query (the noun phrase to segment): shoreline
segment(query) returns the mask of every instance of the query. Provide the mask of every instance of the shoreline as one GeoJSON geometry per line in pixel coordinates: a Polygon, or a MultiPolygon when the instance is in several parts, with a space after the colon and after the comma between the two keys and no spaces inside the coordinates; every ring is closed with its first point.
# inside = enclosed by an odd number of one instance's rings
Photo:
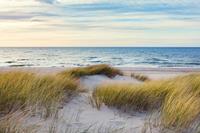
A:
{"type": "MultiPolygon", "coordinates": [[[[161,68],[143,67],[114,67],[120,69],[125,75],[129,75],[132,73],[136,73],[145,75],[151,78],[152,79],[160,79],[176,77],[176,76],[183,75],[191,73],[200,73],[200,68],[161,68]]],[[[33,72],[39,74],[55,74],[68,69],[75,68],[73,67],[0,67],[0,72],[17,71],[26,71],[33,72]]]]}
{"type": "MultiPolygon", "coordinates": [[[[117,68],[123,71],[163,71],[180,72],[200,72],[200,68],[194,67],[117,67],[113,66],[111,67],[117,68]]],[[[5,70],[46,70],[44,69],[51,70],[63,70],[68,69],[75,68],[77,67],[56,67],[58,66],[52,67],[36,67],[38,66],[32,67],[14,67],[4,66],[0,66],[0,71],[5,70]]],[[[82,67],[86,67],[84,66],[79,66],[82,67]]]]}

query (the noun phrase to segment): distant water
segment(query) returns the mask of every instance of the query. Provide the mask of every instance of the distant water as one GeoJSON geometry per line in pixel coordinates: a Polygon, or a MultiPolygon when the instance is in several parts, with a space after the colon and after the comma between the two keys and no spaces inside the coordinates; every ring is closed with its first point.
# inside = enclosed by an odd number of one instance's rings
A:
{"type": "Polygon", "coordinates": [[[12,67],[16,66],[31,67],[64,67],[79,66],[83,66],[95,64],[109,64],[114,66],[127,67],[193,67],[200,68],[200,48],[143,48],[145,47],[137,48],[129,48],[125,47],[115,48],[93,48],[88,48],[0,48],[0,66],[8,66],[12,67]]]}

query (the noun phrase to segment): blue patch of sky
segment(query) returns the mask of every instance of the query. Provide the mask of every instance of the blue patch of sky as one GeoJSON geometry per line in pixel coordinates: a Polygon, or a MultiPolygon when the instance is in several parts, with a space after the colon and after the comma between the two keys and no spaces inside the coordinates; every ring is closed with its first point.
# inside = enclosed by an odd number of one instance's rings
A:
{"type": "Polygon", "coordinates": [[[133,13],[139,13],[143,13],[147,15],[157,14],[166,15],[171,19],[182,20],[194,20],[199,21],[200,15],[200,10],[199,5],[195,5],[189,4],[188,5],[184,4],[165,4],[167,3],[142,4],[136,5],[138,4],[130,4],[116,3],[112,3],[98,2],[100,3],[80,4],[74,4],[61,6],[61,9],[65,12],[63,13],[68,13],[68,14],[71,18],[75,17],[79,17],[79,18],[75,20],[83,21],[83,20],[80,19],[85,19],[84,21],[90,21],[95,20],[93,21],[100,19],[97,17],[109,16],[122,15],[118,18],[114,18],[109,21],[118,22],[143,22],[154,21],[160,21],[157,19],[147,19],[141,16],[141,18],[131,18],[135,15],[133,13]],[[128,18],[123,18],[123,13],[131,13],[128,18]]]}
{"type": "Polygon", "coordinates": [[[200,14],[200,10],[198,5],[194,5],[188,4],[189,5],[181,4],[173,4],[175,5],[163,3],[145,4],[131,4],[115,3],[109,3],[101,2],[103,3],[99,3],[81,4],[76,4],[66,5],[63,7],[67,10],[84,11],[112,11],[117,13],[132,12],[147,12],[145,13],[160,12],[171,13],[180,14],[189,13],[194,14],[192,13],[199,14],[200,14]]]}

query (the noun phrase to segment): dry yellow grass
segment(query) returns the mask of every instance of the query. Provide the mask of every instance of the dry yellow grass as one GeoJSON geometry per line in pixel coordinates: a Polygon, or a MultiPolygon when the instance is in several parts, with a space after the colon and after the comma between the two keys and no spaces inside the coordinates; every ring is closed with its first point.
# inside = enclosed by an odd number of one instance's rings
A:
{"type": "Polygon", "coordinates": [[[80,76],[99,74],[104,74],[110,77],[112,77],[116,75],[117,74],[122,74],[119,70],[111,67],[107,65],[101,64],[103,65],[97,65],[80,68],[76,68],[64,71],[58,74],[54,75],[38,75],[34,73],[30,72],[17,71],[3,72],[0,73],[0,114],[5,114],[10,112],[11,111],[26,107],[27,106],[34,106],[43,107],[47,109],[53,107],[52,105],[60,101],[64,98],[66,99],[67,97],[77,90],[78,86],[77,78],[82,77],[80,76]]]}
{"type": "Polygon", "coordinates": [[[190,130],[200,131],[199,126],[200,128],[200,74],[192,74],[187,76],[179,77],[173,79],[160,81],[150,81],[143,84],[138,85],[132,84],[124,84],[106,85],[100,86],[94,91],[93,96],[97,103],[101,106],[101,101],[102,102],[109,106],[114,106],[114,107],[130,109],[139,110],[161,110],[161,114],[160,118],[162,125],[166,128],[171,128],[175,130],[181,131],[190,130]]]}
{"type": "Polygon", "coordinates": [[[0,118],[0,133],[36,133],[37,131],[38,125],[34,124],[26,125],[26,126],[22,123],[24,123],[27,116],[27,114],[23,112],[13,112],[11,113],[6,115],[0,118]]]}
{"type": "Polygon", "coordinates": [[[58,74],[52,75],[38,75],[34,73],[29,72],[19,71],[1,72],[0,75],[0,133],[18,133],[30,131],[32,127],[25,128],[20,126],[22,125],[19,122],[13,119],[12,112],[23,112],[27,111],[27,110],[31,112],[35,109],[41,111],[44,116],[46,117],[54,113],[57,109],[57,105],[65,99],[70,98],[72,94],[74,94],[79,91],[78,86],[78,80],[81,76],[99,74],[103,74],[109,77],[113,77],[118,74],[123,74],[119,70],[103,64],[104,65],[97,65],[86,67],[80,68],[76,68],[69,70],[64,71],[58,74]]]}
{"type": "Polygon", "coordinates": [[[11,71],[13,72],[8,72],[0,73],[0,112],[1,114],[8,113],[11,111],[26,107],[27,106],[33,106],[37,105],[39,107],[43,107],[47,109],[52,107],[52,105],[60,101],[64,96],[69,95],[77,90],[77,81],[69,77],[61,77],[57,75],[46,75],[40,76],[29,72],[11,71]]]}
{"type": "Polygon", "coordinates": [[[103,64],[99,64],[101,65],[94,65],[86,67],[79,67],[70,69],[62,72],[57,75],[71,76],[76,78],[80,78],[82,76],[94,75],[99,74],[105,75],[112,78],[113,77],[117,75],[122,75],[122,72],[119,70],[109,66],[110,65],[103,64]]]}
{"type": "Polygon", "coordinates": [[[131,73],[131,77],[136,79],[140,81],[150,81],[149,77],[148,77],[144,75],[135,73],[131,73]]]}

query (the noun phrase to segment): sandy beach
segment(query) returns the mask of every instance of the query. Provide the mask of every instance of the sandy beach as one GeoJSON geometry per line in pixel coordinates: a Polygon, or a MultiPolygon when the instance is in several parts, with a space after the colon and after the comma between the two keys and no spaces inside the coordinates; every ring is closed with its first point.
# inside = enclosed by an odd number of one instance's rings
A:
{"type": "MultiPolygon", "coordinates": [[[[183,74],[193,73],[197,73],[200,72],[200,68],[148,68],[142,67],[144,68],[134,67],[115,67],[123,71],[126,75],[130,75],[132,72],[146,75],[153,79],[159,79],[172,77],[177,76],[183,74]]],[[[30,71],[39,74],[54,74],[62,71],[65,70],[73,68],[74,67],[0,67],[0,72],[4,72],[16,70],[14,71],[30,71]]]]}
{"type": "MultiPolygon", "coordinates": [[[[130,133],[151,132],[149,127],[146,125],[149,125],[149,121],[153,114],[148,112],[137,112],[126,113],[118,110],[114,108],[106,107],[108,106],[103,105],[100,110],[92,106],[91,99],[93,90],[99,85],[106,84],[124,83],[133,84],[142,84],[142,82],[129,76],[134,72],[135,73],[142,74],[148,76],[152,80],[156,80],[172,78],[177,76],[186,75],[190,73],[196,73],[200,72],[200,69],[194,68],[133,68],[117,68],[123,71],[124,76],[118,75],[113,78],[110,78],[103,75],[84,76],[80,78],[80,88],[87,90],[83,93],[78,94],[80,95],[74,97],[69,103],[65,103],[59,108],[56,120],[52,117],[45,120],[38,117],[37,115],[33,117],[29,116],[21,123],[27,123],[24,125],[30,125],[34,124],[40,127],[39,133],[43,133],[48,132],[53,122],[53,124],[56,132],[62,133],[66,132],[74,133],[83,130],[87,130],[91,132],[101,132],[99,133],[108,132],[123,132],[130,133]]],[[[2,67],[0,70],[1,72],[16,71],[26,71],[33,72],[37,74],[55,74],[62,71],[71,68],[60,68],[56,67],[48,68],[38,68],[40,67],[31,68],[27,67],[23,68],[14,68],[2,67]]],[[[152,129],[154,133],[158,132],[156,128],[152,129]]]]}

